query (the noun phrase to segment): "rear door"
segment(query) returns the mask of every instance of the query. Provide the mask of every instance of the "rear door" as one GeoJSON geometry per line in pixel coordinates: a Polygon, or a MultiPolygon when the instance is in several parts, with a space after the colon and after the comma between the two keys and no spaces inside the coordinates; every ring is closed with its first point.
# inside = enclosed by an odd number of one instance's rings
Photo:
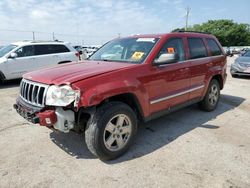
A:
{"type": "Polygon", "coordinates": [[[67,61],[72,61],[74,56],[75,57],[76,57],[74,52],[70,52],[70,51],[65,45],[61,44],[52,44],[54,45],[50,45],[50,52],[52,56],[53,57],[57,59],[58,63],[63,63],[67,61]]]}
{"type": "Polygon", "coordinates": [[[190,90],[191,90],[189,99],[193,99],[200,98],[203,94],[204,88],[205,90],[206,80],[206,76],[209,69],[212,65],[212,63],[207,51],[205,44],[205,42],[203,38],[195,38],[191,37],[193,38],[187,38],[187,41],[189,49],[189,59],[190,65],[191,81],[190,90]]]}
{"type": "Polygon", "coordinates": [[[58,64],[59,61],[60,63],[60,58],[55,52],[53,45],[47,44],[38,44],[40,45],[35,45],[35,52],[36,56],[37,66],[41,67],[45,67],[52,66],[58,64]]]}
{"type": "Polygon", "coordinates": [[[153,66],[153,70],[150,72],[154,72],[150,75],[151,81],[150,79],[148,91],[150,100],[150,113],[152,114],[158,112],[162,110],[171,108],[175,106],[184,102],[188,101],[189,94],[187,92],[190,86],[190,71],[189,66],[190,62],[186,61],[184,48],[183,39],[181,38],[171,38],[165,43],[159,53],[156,57],[157,58],[163,53],[170,53],[174,52],[178,54],[179,58],[178,62],[163,65],[153,66]]]}

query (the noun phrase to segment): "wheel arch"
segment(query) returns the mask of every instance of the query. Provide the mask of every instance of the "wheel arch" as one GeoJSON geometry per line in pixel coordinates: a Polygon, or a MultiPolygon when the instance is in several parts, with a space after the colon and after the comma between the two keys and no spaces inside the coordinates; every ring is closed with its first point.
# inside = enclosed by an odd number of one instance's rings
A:
{"type": "Polygon", "coordinates": [[[57,63],[59,64],[63,64],[73,62],[70,60],[65,60],[67,61],[61,61],[57,63]]]}
{"type": "Polygon", "coordinates": [[[221,91],[224,87],[224,85],[222,75],[218,74],[216,75],[214,75],[211,79],[210,81],[214,79],[217,80],[220,86],[221,91]]]}
{"type": "Polygon", "coordinates": [[[0,82],[4,81],[6,78],[2,71],[0,71],[0,82]]]}
{"type": "Polygon", "coordinates": [[[138,99],[137,98],[133,93],[122,93],[124,94],[120,94],[112,96],[104,100],[106,101],[103,102],[116,101],[122,102],[126,104],[134,111],[135,111],[135,112],[137,116],[137,118],[142,119],[144,115],[143,114],[142,108],[140,104],[138,99]]]}
{"type": "Polygon", "coordinates": [[[98,108],[104,104],[105,104],[112,101],[116,101],[121,102],[126,104],[135,112],[137,117],[139,120],[143,120],[144,115],[142,109],[142,108],[137,98],[134,94],[130,93],[122,93],[124,94],[119,94],[112,96],[109,97],[100,102],[98,105],[87,108],[81,107],[76,115],[77,123],[75,130],[76,131],[78,132],[80,130],[84,131],[86,127],[88,121],[92,118],[96,111],[96,108],[98,108]]]}

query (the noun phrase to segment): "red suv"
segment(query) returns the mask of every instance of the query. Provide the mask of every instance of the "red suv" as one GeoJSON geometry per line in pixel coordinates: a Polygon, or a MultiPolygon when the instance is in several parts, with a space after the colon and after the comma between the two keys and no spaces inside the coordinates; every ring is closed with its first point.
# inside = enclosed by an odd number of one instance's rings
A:
{"type": "Polygon", "coordinates": [[[88,149],[96,156],[103,160],[116,158],[125,152],[136,136],[138,120],[148,121],[197,102],[202,110],[211,111],[215,109],[219,101],[220,91],[223,87],[226,79],[226,56],[218,40],[210,34],[187,32],[176,32],[176,33],[145,35],[137,35],[125,38],[114,39],[103,46],[88,59],[79,63],[70,63],[25,74],[20,85],[20,94],[14,107],[20,115],[32,122],[66,132],[72,129],[85,132],[85,139],[88,149]]]}

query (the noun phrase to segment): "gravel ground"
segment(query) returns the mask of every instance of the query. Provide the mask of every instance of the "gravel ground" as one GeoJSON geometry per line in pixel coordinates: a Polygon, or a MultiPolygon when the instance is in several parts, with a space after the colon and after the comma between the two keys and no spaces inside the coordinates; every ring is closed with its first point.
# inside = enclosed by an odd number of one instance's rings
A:
{"type": "MultiPolygon", "coordinates": [[[[209,113],[201,111],[194,105],[140,126],[136,142],[125,155],[116,160],[105,162],[93,157],[86,147],[83,135],[74,133],[64,134],[43,127],[32,125],[18,115],[12,107],[18,94],[18,81],[12,81],[0,87],[0,99],[1,103],[0,114],[0,187],[102,187],[200,187],[220,187],[241,188],[250,187],[250,93],[250,78],[231,78],[229,73],[225,88],[222,92],[221,100],[217,109],[213,112],[209,113]]],[[[228,67],[234,58],[229,58],[228,67]]]]}

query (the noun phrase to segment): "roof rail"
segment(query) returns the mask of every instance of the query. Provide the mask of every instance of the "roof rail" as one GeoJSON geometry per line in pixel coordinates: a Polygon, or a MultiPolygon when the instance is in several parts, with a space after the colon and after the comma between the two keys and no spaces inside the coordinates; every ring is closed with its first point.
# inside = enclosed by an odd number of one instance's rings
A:
{"type": "Polygon", "coordinates": [[[33,43],[37,43],[48,42],[62,42],[64,41],[54,40],[34,40],[29,42],[33,43]]]}
{"type": "Polygon", "coordinates": [[[208,34],[212,34],[208,32],[195,31],[191,31],[187,30],[189,31],[182,30],[178,30],[176,31],[171,31],[173,32],[184,33],[188,32],[186,33],[195,33],[208,34]]]}

